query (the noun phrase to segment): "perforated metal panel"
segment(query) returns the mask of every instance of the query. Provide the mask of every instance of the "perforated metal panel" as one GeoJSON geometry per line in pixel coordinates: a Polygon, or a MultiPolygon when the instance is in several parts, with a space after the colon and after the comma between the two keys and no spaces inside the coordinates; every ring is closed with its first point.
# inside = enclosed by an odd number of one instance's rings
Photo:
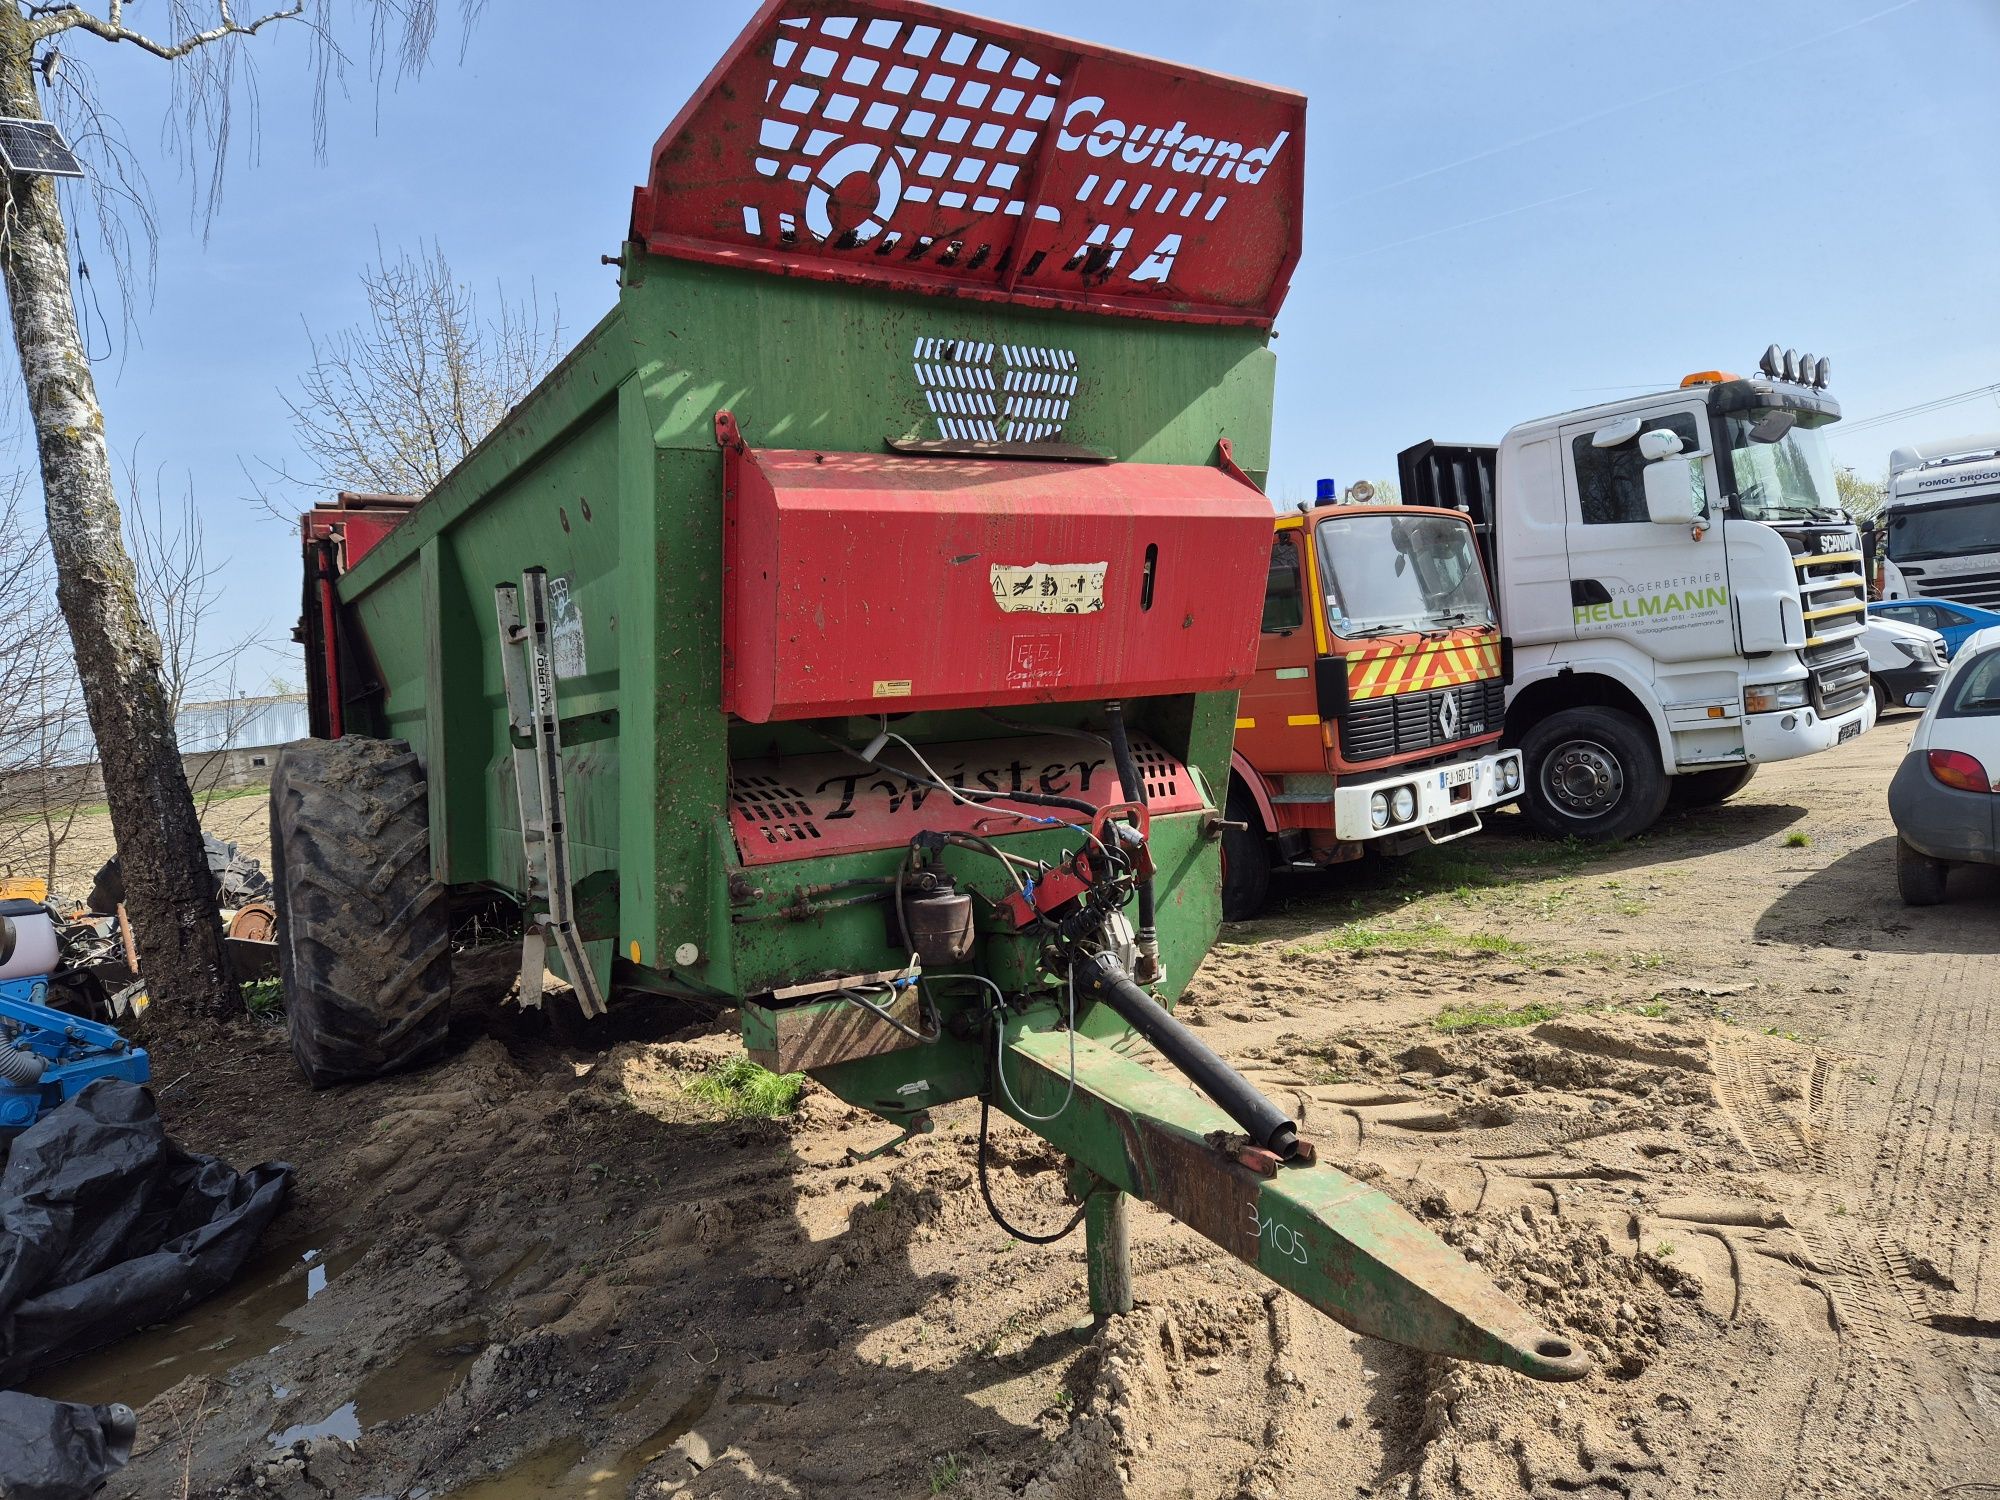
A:
{"type": "MultiPolygon", "coordinates": [[[[929,783],[929,776],[902,747],[890,747],[873,765],[839,752],[737,762],[730,769],[730,818],[740,860],[750,866],[902,846],[923,829],[953,829],[995,838],[1045,827],[1048,817],[1067,822],[1086,821],[1073,811],[994,800],[969,807],[929,783]]],[[[974,793],[1022,790],[1081,799],[1100,807],[1125,800],[1109,750],[1064,737],[1037,736],[922,745],[924,760],[948,784],[974,793]]],[[[1147,784],[1149,809],[1155,816],[1203,810],[1195,779],[1175,757],[1151,740],[1135,736],[1132,749],[1147,784]]]]}
{"type": "Polygon", "coordinates": [[[635,195],[632,235],[657,253],[922,290],[1177,319],[1268,324],[1280,305],[1298,252],[1305,100],[1292,93],[935,9],[909,0],[771,0],[659,141],[648,184],[635,195]]]}
{"type": "Polygon", "coordinates": [[[955,440],[1025,442],[1059,439],[1079,383],[1077,356],[1068,349],[925,337],[917,340],[913,360],[917,381],[942,437],[955,440]]]}

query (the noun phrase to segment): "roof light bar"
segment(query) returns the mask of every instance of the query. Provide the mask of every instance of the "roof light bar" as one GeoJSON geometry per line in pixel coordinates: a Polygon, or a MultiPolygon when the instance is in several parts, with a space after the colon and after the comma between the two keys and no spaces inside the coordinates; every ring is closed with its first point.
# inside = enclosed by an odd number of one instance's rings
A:
{"type": "MultiPolygon", "coordinates": [[[[1802,355],[1791,349],[1782,349],[1775,343],[1768,346],[1760,360],[1758,368],[1768,378],[1803,385],[1816,390],[1825,390],[1830,374],[1830,358],[1816,357],[1810,353],[1802,355]]],[[[1704,383],[1691,375],[1682,384],[1704,383]]]]}

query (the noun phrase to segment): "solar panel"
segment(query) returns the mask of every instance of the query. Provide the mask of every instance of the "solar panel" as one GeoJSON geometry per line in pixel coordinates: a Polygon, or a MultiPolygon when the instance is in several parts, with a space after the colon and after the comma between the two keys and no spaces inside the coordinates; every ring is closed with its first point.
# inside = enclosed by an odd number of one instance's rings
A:
{"type": "Polygon", "coordinates": [[[56,126],[46,121],[0,117],[0,166],[12,174],[75,177],[85,176],[81,162],[56,126]]]}

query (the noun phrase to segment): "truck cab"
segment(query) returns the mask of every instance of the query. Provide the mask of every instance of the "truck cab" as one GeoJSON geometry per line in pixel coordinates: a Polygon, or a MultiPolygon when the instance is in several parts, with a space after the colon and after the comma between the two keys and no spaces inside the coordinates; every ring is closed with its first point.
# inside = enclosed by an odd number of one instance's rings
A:
{"type": "Polygon", "coordinates": [[[1459,511],[1412,506],[1321,504],[1276,519],[1256,672],[1240,694],[1229,798],[1230,829],[1225,839],[1224,915],[1234,920],[1253,914],[1265,896],[1272,869],[1316,868],[1357,858],[1368,848],[1395,854],[1475,832],[1482,812],[1517,796],[1522,783],[1520,755],[1499,748],[1504,718],[1499,627],[1472,526],[1459,511]]]}
{"type": "Polygon", "coordinates": [[[2000,434],[1988,433],[1937,443],[1896,448],[1891,454],[1889,492],[1877,524],[1875,592],[1880,599],[1935,598],[1988,608],[2000,607],[2000,434]]]}
{"type": "Polygon", "coordinates": [[[1840,509],[1822,429],[1840,416],[1825,388],[1827,362],[1771,348],[1756,378],[1709,370],[1687,376],[1677,389],[1591,407],[1515,426],[1497,447],[1421,443],[1398,456],[1405,496],[1463,508],[1479,530],[1495,579],[1511,664],[1504,739],[1525,757],[1524,811],[1544,833],[1595,841],[1629,837],[1652,825],[1671,798],[1686,806],[1718,801],[1744,786],[1760,764],[1825,751],[1866,731],[1876,713],[1862,640],[1866,589],[1858,532],[1840,509]]]}

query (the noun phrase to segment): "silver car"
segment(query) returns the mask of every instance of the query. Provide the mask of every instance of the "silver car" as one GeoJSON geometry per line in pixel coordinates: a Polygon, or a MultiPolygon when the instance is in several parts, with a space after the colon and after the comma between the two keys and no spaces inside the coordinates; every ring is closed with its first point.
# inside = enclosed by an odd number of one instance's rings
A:
{"type": "Polygon", "coordinates": [[[2000,864],[2000,738],[2000,626],[1976,633],[1965,642],[1934,692],[1914,694],[1923,710],[1907,753],[1892,780],[1887,797],[1898,835],[1897,874],[1900,894],[1907,905],[1933,905],[1945,899],[1948,868],[1957,863],[2000,864]]]}

